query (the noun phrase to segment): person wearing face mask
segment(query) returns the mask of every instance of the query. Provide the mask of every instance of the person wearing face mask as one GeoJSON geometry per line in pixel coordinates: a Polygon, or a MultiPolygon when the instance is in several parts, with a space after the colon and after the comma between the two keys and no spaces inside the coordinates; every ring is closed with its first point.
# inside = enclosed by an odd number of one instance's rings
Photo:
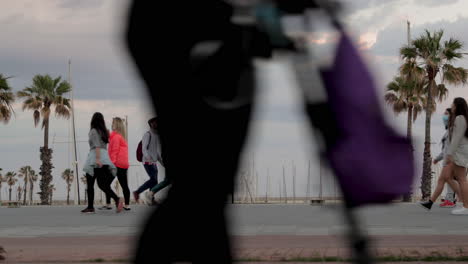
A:
{"type": "Polygon", "coordinates": [[[455,192],[461,203],[460,207],[452,211],[452,214],[457,215],[468,215],[468,184],[467,180],[468,156],[468,104],[464,98],[459,97],[454,99],[451,110],[452,116],[449,122],[449,135],[448,137],[449,141],[445,155],[444,160],[446,164],[443,168],[438,180],[436,188],[430,200],[420,203],[420,205],[429,210],[442,192],[445,182],[447,182],[455,192]]]}
{"type": "MultiPolygon", "coordinates": [[[[440,154],[434,159],[433,163],[434,165],[441,161],[443,161],[443,166],[447,166],[445,159],[447,148],[449,144],[449,121],[451,118],[451,109],[447,108],[442,118],[446,131],[441,140],[442,149],[440,154]]],[[[446,184],[447,189],[445,199],[443,199],[441,205],[440,203],[440,207],[445,208],[451,208],[455,207],[456,204],[455,193],[451,187],[449,186],[451,185],[446,184]]]]}
{"type": "Polygon", "coordinates": [[[444,176],[443,173],[446,168],[448,164],[446,159],[448,148],[450,145],[450,121],[452,118],[452,112],[451,108],[447,108],[445,112],[444,111],[443,121],[446,127],[446,131],[441,141],[442,145],[442,152],[434,159],[433,164],[436,164],[442,160],[443,162],[443,168],[441,173],[438,179],[435,193],[429,201],[421,202],[420,205],[426,209],[431,210],[434,201],[436,201],[443,189],[445,184],[447,183],[447,195],[439,207],[448,208],[452,208],[456,206],[454,199],[455,193],[460,197],[459,187],[458,183],[453,176],[451,177],[444,176]],[[450,181],[458,187],[456,192],[454,190],[449,183],[450,181]],[[440,189],[440,192],[436,191],[440,189]]]}

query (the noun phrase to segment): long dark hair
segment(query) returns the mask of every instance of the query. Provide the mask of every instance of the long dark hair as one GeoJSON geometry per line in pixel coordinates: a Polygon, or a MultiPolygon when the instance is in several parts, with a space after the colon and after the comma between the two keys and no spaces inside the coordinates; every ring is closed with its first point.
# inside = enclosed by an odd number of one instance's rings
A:
{"type": "Polygon", "coordinates": [[[104,143],[109,143],[109,134],[107,129],[105,123],[103,115],[99,112],[97,112],[93,114],[91,121],[91,129],[95,128],[101,137],[104,143]]]}
{"type": "MultiPolygon", "coordinates": [[[[467,123],[468,125],[468,107],[467,103],[465,99],[460,97],[458,97],[454,99],[453,103],[455,106],[455,112],[453,113],[452,114],[450,125],[451,130],[452,130],[454,125],[454,121],[457,116],[464,116],[465,120],[467,123]]],[[[468,128],[465,132],[465,137],[467,137],[468,139],[468,128]]]]}

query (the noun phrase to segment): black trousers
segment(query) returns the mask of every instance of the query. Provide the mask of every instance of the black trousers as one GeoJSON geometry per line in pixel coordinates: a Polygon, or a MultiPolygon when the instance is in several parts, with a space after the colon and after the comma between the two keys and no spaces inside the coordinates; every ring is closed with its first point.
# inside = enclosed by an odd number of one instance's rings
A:
{"type": "MultiPolygon", "coordinates": [[[[120,185],[122,189],[125,201],[125,205],[129,205],[130,201],[130,191],[128,185],[127,173],[128,169],[117,168],[117,177],[120,185]]],[[[106,192],[106,204],[110,204],[111,200],[111,198],[106,192]]],[[[111,184],[113,180],[114,179],[112,179],[111,184]]]]}
{"type": "Polygon", "coordinates": [[[112,176],[108,166],[105,165],[101,168],[94,168],[94,176],[86,174],[87,183],[88,205],[90,209],[94,208],[94,186],[95,180],[97,180],[98,186],[104,193],[113,199],[117,205],[119,201],[119,198],[111,188],[110,185],[114,177],[112,176]]]}

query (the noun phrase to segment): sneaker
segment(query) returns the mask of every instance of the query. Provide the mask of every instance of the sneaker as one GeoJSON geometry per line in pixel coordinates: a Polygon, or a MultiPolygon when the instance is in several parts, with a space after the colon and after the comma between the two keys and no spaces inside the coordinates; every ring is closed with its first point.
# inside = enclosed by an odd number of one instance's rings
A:
{"type": "Polygon", "coordinates": [[[139,198],[139,192],[138,194],[135,190],[133,193],[134,198],[137,204],[138,202],[139,204],[139,200],[140,196],[139,198]]]}
{"type": "Polygon", "coordinates": [[[431,210],[433,203],[430,199],[429,201],[421,202],[418,204],[420,205],[424,208],[429,211],[430,210],[431,210]]]}
{"type": "Polygon", "coordinates": [[[442,208],[453,208],[457,205],[456,204],[448,200],[445,200],[444,202],[439,205],[442,208]]]}
{"type": "Polygon", "coordinates": [[[125,211],[129,211],[132,210],[128,207],[124,206],[123,208],[125,211]]]}
{"type": "Polygon", "coordinates": [[[123,210],[124,204],[124,199],[122,198],[120,198],[117,205],[117,213],[119,213],[123,210]]]}
{"type": "Polygon", "coordinates": [[[93,208],[87,208],[83,210],[82,209],[81,213],[95,213],[95,209],[93,208]]]}
{"type": "Polygon", "coordinates": [[[454,215],[468,215],[468,208],[462,207],[463,208],[459,208],[452,210],[451,214],[452,213],[454,215]]]}
{"type": "Polygon", "coordinates": [[[113,208],[111,206],[105,205],[97,209],[102,210],[110,210],[113,208]]]}

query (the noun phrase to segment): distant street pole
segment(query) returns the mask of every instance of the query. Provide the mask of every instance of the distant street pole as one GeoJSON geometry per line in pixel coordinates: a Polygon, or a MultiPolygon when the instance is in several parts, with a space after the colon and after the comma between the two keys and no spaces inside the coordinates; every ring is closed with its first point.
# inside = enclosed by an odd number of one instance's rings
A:
{"type": "Polygon", "coordinates": [[[287,191],[286,184],[285,171],[284,164],[283,167],[283,188],[285,200],[286,204],[287,202],[287,191]]]}
{"type": "Polygon", "coordinates": [[[411,33],[410,29],[411,25],[410,26],[410,22],[408,19],[407,24],[407,37],[408,45],[412,44],[411,43],[411,33]]]}
{"type": "Polygon", "coordinates": [[[80,205],[80,201],[79,178],[78,168],[77,153],[76,141],[75,122],[75,116],[74,99],[73,86],[71,83],[71,60],[69,60],[68,75],[68,81],[70,85],[71,91],[71,108],[72,122],[73,144],[73,150],[74,158],[73,156],[74,172],[74,183],[76,184],[77,190],[76,194],[77,200],[77,202],[75,197],[75,204],[76,204],[80,205]]]}
{"type": "Polygon", "coordinates": [[[292,176],[293,180],[293,203],[297,202],[296,201],[296,173],[294,161],[292,161],[292,170],[293,178],[292,176]]]}

